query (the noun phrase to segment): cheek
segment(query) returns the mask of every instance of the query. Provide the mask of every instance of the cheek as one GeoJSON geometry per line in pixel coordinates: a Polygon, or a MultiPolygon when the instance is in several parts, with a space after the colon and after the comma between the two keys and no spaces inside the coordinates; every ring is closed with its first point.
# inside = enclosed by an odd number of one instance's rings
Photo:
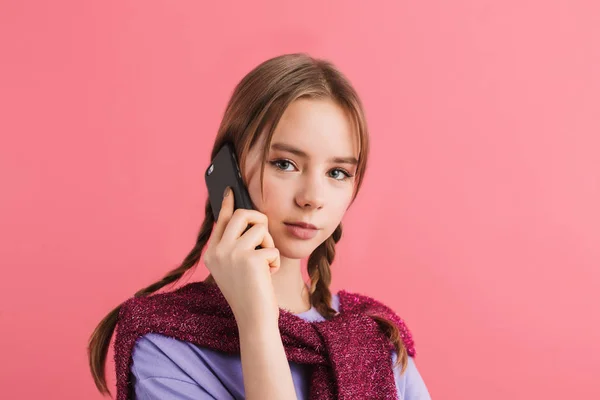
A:
{"type": "Polygon", "coordinates": [[[265,171],[262,194],[261,191],[260,172],[251,178],[248,189],[251,199],[258,210],[268,216],[274,211],[276,211],[275,205],[282,204],[282,193],[286,192],[282,190],[281,185],[276,182],[268,176],[268,171],[265,171]]]}
{"type": "Polygon", "coordinates": [[[285,193],[289,193],[291,191],[283,189],[281,182],[277,182],[273,179],[269,179],[265,174],[263,190],[264,194],[262,204],[265,214],[272,213],[277,213],[277,210],[282,208],[282,205],[286,203],[285,197],[285,193]]]}

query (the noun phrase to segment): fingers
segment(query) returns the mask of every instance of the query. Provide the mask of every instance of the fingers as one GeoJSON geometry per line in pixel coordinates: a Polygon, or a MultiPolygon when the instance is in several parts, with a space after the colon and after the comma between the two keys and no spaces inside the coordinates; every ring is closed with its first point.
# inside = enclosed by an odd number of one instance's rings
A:
{"type": "Polygon", "coordinates": [[[220,211],[214,228],[211,236],[215,239],[215,242],[219,242],[221,240],[224,231],[229,221],[232,217],[234,206],[234,197],[233,192],[231,188],[227,187],[224,194],[220,211]]]}
{"type": "Polygon", "coordinates": [[[239,238],[240,238],[249,225],[263,224],[268,225],[267,216],[255,210],[239,209],[232,213],[233,214],[229,220],[221,237],[221,242],[228,243],[232,243],[239,238]]]}
{"type": "Polygon", "coordinates": [[[264,224],[255,224],[238,239],[239,246],[244,249],[255,249],[259,245],[263,248],[274,247],[274,241],[272,237],[268,231],[268,226],[264,224]]]}
{"type": "Polygon", "coordinates": [[[258,257],[266,259],[269,265],[271,274],[278,271],[280,267],[280,257],[279,250],[273,246],[269,248],[263,248],[255,251],[258,257]]]}

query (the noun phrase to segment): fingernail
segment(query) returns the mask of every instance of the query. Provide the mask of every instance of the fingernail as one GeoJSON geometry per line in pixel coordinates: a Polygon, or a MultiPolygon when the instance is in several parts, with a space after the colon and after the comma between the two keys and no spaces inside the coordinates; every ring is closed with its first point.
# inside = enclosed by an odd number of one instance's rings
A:
{"type": "Polygon", "coordinates": [[[223,197],[224,197],[228,196],[231,191],[231,188],[230,187],[226,187],[226,189],[225,189],[223,197]]]}

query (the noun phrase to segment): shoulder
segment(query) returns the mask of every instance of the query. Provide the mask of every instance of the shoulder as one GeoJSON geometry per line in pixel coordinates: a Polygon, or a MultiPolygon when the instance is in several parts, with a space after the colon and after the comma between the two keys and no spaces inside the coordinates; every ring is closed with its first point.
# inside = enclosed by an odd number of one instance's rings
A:
{"type": "Polygon", "coordinates": [[[381,301],[367,295],[342,289],[338,292],[340,305],[343,312],[359,313],[363,313],[373,317],[383,318],[393,323],[398,330],[398,332],[403,341],[409,355],[413,357],[416,355],[413,336],[406,323],[392,308],[381,301]]]}
{"type": "Polygon", "coordinates": [[[191,283],[171,292],[165,292],[144,296],[132,297],[122,303],[119,315],[120,320],[130,319],[136,317],[148,315],[155,315],[158,311],[161,315],[163,314],[190,307],[189,298],[198,298],[203,295],[206,291],[203,286],[196,283],[191,283]]]}
{"type": "MultiPolygon", "coordinates": [[[[407,362],[407,366],[405,371],[401,374],[401,365],[394,367],[394,374],[399,400],[430,400],[431,398],[427,388],[423,379],[417,368],[417,366],[413,357],[409,355],[407,362]]],[[[395,363],[397,358],[397,353],[393,351],[392,358],[392,362],[395,363]]]]}
{"type": "MultiPolygon", "coordinates": [[[[191,332],[192,326],[189,321],[197,319],[201,319],[207,315],[220,319],[227,319],[232,310],[209,299],[217,298],[216,289],[209,287],[198,282],[194,282],[186,285],[174,291],[129,298],[120,307],[117,324],[117,331],[122,337],[131,338],[136,337],[152,332],[157,332],[187,340],[199,332],[191,332]]],[[[133,342],[129,341],[128,346],[132,346],[133,342]]]]}
{"type": "Polygon", "coordinates": [[[354,292],[343,289],[337,292],[344,311],[364,311],[368,310],[373,311],[381,311],[394,313],[392,309],[381,301],[374,298],[374,297],[357,292],[354,292]]]}
{"type": "Polygon", "coordinates": [[[154,294],[146,296],[132,297],[121,304],[118,320],[121,329],[132,329],[139,328],[139,322],[144,321],[152,315],[161,316],[169,315],[175,307],[179,306],[176,302],[172,292],[154,294]]]}

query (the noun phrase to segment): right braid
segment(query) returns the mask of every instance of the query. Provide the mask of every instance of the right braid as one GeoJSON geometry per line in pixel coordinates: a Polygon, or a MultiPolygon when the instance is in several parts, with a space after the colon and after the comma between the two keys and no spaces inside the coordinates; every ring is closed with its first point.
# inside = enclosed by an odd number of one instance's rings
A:
{"type": "MultiPolygon", "coordinates": [[[[88,352],[89,364],[95,384],[101,394],[108,395],[112,397],[107,386],[105,371],[105,363],[111,339],[118,321],[118,317],[122,305],[119,305],[110,312],[98,325],[90,337],[88,344],[88,352]]],[[[149,295],[168,285],[177,281],[189,270],[198,264],[201,258],[201,254],[211,235],[214,223],[214,218],[209,198],[207,199],[205,207],[205,218],[202,224],[194,247],[185,258],[180,266],[168,272],[161,280],[150,285],[136,292],[134,297],[140,297],[149,295]]]]}
{"type": "Polygon", "coordinates": [[[307,265],[308,274],[311,280],[310,297],[311,303],[320,314],[329,319],[338,313],[331,307],[331,301],[332,295],[329,287],[331,282],[331,269],[330,267],[334,260],[335,256],[335,245],[341,239],[342,233],[342,224],[340,223],[336,228],[330,237],[329,237],[310,254],[307,265]]]}
{"type": "MultiPolygon", "coordinates": [[[[337,313],[331,306],[331,300],[332,296],[329,287],[331,280],[331,266],[335,257],[335,245],[341,239],[342,233],[342,224],[340,223],[331,236],[313,251],[309,257],[307,268],[311,283],[310,295],[311,303],[319,313],[327,319],[332,318],[337,313]]],[[[394,346],[397,354],[397,358],[394,367],[401,365],[401,374],[405,373],[408,363],[408,353],[403,341],[403,337],[397,325],[392,321],[382,316],[375,314],[369,314],[378,325],[381,330],[394,346]]]]}

